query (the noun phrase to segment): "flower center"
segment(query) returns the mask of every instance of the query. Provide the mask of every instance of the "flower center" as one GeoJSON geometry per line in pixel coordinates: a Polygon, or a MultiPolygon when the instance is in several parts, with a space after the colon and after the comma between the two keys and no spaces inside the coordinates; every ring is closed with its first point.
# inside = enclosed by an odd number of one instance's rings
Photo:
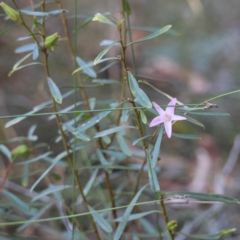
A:
{"type": "Polygon", "coordinates": [[[164,121],[171,121],[171,115],[170,115],[167,113],[165,113],[164,117],[164,121]]]}

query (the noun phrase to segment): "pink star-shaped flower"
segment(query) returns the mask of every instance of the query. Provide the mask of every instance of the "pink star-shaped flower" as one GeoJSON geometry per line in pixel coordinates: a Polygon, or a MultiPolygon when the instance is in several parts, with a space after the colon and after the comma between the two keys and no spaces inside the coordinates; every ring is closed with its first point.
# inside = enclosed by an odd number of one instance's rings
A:
{"type": "Polygon", "coordinates": [[[168,137],[169,138],[171,138],[172,130],[172,121],[181,120],[186,120],[186,118],[181,116],[175,115],[174,114],[175,107],[174,107],[178,99],[174,98],[169,102],[168,106],[165,111],[158,105],[154,102],[153,101],[153,105],[156,110],[159,114],[160,116],[155,117],[151,122],[149,126],[150,127],[152,127],[162,123],[164,123],[165,130],[168,137]]]}

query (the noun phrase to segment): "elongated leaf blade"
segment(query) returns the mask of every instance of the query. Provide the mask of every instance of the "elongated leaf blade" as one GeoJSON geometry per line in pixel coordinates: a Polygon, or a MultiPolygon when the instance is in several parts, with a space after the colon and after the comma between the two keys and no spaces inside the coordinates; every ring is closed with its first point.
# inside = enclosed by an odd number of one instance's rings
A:
{"type": "Polygon", "coordinates": [[[52,79],[48,77],[48,83],[50,90],[51,93],[56,102],[60,104],[62,103],[62,97],[61,93],[59,89],[52,79]]]}
{"type": "Polygon", "coordinates": [[[125,154],[130,157],[131,155],[132,157],[132,153],[127,144],[125,141],[125,140],[121,134],[119,133],[117,133],[117,140],[120,147],[124,154],[125,154]]]}
{"type": "Polygon", "coordinates": [[[201,139],[201,137],[196,135],[188,134],[182,134],[176,133],[172,133],[172,136],[179,138],[186,139],[197,140],[201,139]]]}
{"type": "Polygon", "coordinates": [[[93,21],[97,21],[107,24],[117,27],[117,26],[114,22],[103,15],[99,13],[97,13],[92,20],[93,21]]]}
{"type": "Polygon", "coordinates": [[[144,107],[151,108],[152,108],[152,104],[147,95],[143,90],[139,88],[136,94],[136,99],[139,104],[144,107]]]}
{"type": "Polygon", "coordinates": [[[106,159],[102,153],[98,148],[96,152],[97,152],[97,155],[101,164],[105,166],[110,164],[106,159]]]}
{"type": "Polygon", "coordinates": [[[137,91],[139,90],[139,86],[137,81],[133,75],[132,75],[130,71],[127,72],[128,76],[128,77],[130,89],[133,95],[136,97],[137,91]]]}
{"type": "Polygon", "coordinates": [[[80,139],[84,141],[90,141],[90,136],[89,138],[86,134],[79,132],[78,132],[74,135],[79,139],[80,139]]]}
{"type": "Polygon", "coordinates": [[[87,63],[80,58],[81,57],[76,57],[76,61],[80,68],[82,67],[83,68],[83,72],[87,75],[93,78],[96,78],[97,76],[96,72],[90,67],[94,65],[93,64],[92,62],[87,64],[87,63]],[[89,66],[85,68],[84,68],[85,66],[89,66]]]}
{"type": "Polygon", "coordinates": [[[132,44],[148,40],[152,39],[164,33],[169,30],[172,26],[173,25],[168,25],[155,32],[149,35],[147,35],[147,36],[140,39],[132,42],[127,45],[128,46],[132,44]]]}
{"type": "Polygon", "coordinates": [[[135,127],[133,126],[118,126],[120,127],[116,127],[102,131],[97,133],[94,137],[95,138],[97,138],[105,136],[113,133],[118,132],[123,130],[132,128],[135,129],[135,127]]]}
{"type": "Polygon", "coordinates": [[[152,158],[151,162],[152,168],[154,168],[157,162],[160,152],[160,148],[163,134],[164,126],[163,128],[163,124],[160,128],[160,130],[158,135],[157,140],[155,144],[152,156],[152,158]]]}
{"type": "Polygon", "coordinates": [[[118,226],[114,235],[114,236],[113,240],[119,240],[126,226],[130,215],[134,206],[133,206],[137,201],[139,197],[143,191],[146,187],[146,185],[144,186],[140,189],[132,200],[127,208],[124,213],[122,217],[121,221],[118,226]]]}
{"type": "Polygon", "coordinates": [[[146,124],[147,123],[147,119],[145,114],[142,110],[138,110],[140,111],[140,116],[143,123],[146,124]]]}
{"type": "Polygon", "coordinates": [[[230,116],[230,114],[229,113],[221,112],[186,112],[189,114],[197,115],[212,116],[230,116]]]}
{"type": "Polygon", "coordinates": [[[106,48],[101,52],[99,54],[95,59],[94,61],[94,65],[98,64],[99,62],[102,58],[112,47],[116,42],[114,41],[113,43],[106,48]]]}
{"type": "Polygon", "coordinates": [[[12,155],[9,149],[5,146],[1,144],[0,145],[0,152],[1,152],[7,157],[9,161],[12,161],[12,155]]]}
{"type": "Polygon", "coordinates": [[[32,16],[39,16],[44,17],[49,16],[49,13],[45,12],[38,12],[25,10],[21,10],[21,13],[32,16]]]}
{"type": "MultiPolygon", "coordinates": [[[[128,219],[128,221],[130,221],[142,218],[153,213],[159,213],[159,211],[155,210],[151,210],[153,211],[149,211],[140,213],[131,214],[128,219]]],[[[113,221],[117,222],[121,222],[122,221],[122,217],[119,217],[113,221]]]]}
{"type": "Polygon", "coordinates": [[[90,206],[88,206],[89,210],[89,211],[94,212],[96,213],[92,213],[92,215],[96,223],[103,230],[108,233],[111,233],[113,230],[109,223],[98,213],[94,211],[96,210],[90,206]]]}
{"type": "Polygon", "coordinates": [[[151,135],[147,135],[147,136],[142,137],[135,140],[132,144],[133,146],[140,142],[141,141],[146,139],[150,137],[151,137],[151,135]]]}
{"type": "Polygon", "coordinates": [[[187,119],[186,120],[192,123],[201,127],[205,129],[205,127],[202,123],[195,119],[188,116],[189,115],[184,115],[187,119]]]}
{"type": "Polygon", "coordinates": [[[176,195],[184,196],[185,195],[190,196],[188,197],[204,201],[216,201],[226,203],[239,203],[239,201],[238,199],[226,196],[217,194],[206,193],[188,192],[184,192],[179,191],[175,192],[166,192],[165,191],[164,196],[169,197],[176,195]]]}

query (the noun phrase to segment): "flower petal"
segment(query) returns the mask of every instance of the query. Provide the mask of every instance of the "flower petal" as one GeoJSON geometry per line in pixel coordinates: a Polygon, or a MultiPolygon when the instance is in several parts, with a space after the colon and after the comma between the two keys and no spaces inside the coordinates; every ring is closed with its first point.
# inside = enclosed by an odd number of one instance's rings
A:
{"type": "Polygon", "coordinates": [[[171,121],[166,121],[165,123],[164,121],[165,130],[168,137],[169,138],[171,138],[172,130],[172,125],[171,121]]]}
{"type": "Polygon", "coordinates": [[[155,117],[151,122],[149,126],[150,127],[156,126],[157,125],[163,122],[164,122],[164,121],[163,117],[159,116],[157,117],[155,117]]]}
{"type": "Polygon", "coordinates": [[[176,104],[177,100],[178,99],[174,98],[169,102],[168,106],[172,106],[171,107],[167,107],[166,110],[167,113],[172,116],[174,115],[174,111],[175,109],[174,105],[176,104]]]}
{"type": "Polygon", "coordinates": [[[154,102],[152,102],[154,107],[161,117],[162,116],[166,113],[165,112],[159,105],[154,102]]]}
{"type": "Polygon", "coordinates": [[[172,121],[179,120],[186,120],[186,117],[181,116],[177,115],[173,115],[171,119],[172,121]]]}

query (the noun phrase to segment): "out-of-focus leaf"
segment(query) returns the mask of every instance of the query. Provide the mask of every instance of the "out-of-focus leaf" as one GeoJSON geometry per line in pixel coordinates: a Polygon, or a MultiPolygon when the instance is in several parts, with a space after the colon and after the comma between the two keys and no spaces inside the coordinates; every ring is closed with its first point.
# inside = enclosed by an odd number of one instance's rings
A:
{"type": "Polygon", "coordinates": [[[112,44],[116,46],[121,46],[119,42],[111,40],[105,39],[106,40],[102,40],[99,45],[102,46],[108,46],[112,44]]]}
{"type": "Polygon", "coordinates": [[[50,91],[52,96],[55,100],[57,103],[61,104],[62,102],[62,97],[61,93],[59,89],[52,79],[48,77],[47,80],[48,78],[48,83],[50,91]]]}
{"type": "Polygon", "coordinates": [[[123,0],[124,8],[124,12],[128,15],[132,14],[131,13],[131,9],[130,6],[128,2],[128,0],[123,0]]]}
{"type": "Polygon", "coordinates": [[[132,157],[132,153],[127,144],[125,141],[125,140],[121,134],[120,133],[116,133],[118,134],[116,135],[118,143],[123,153],[130,157],[131,155],[132,157]]]}
{"type": "Polygon", "coordinates": [[[97,76],[96,72],[91,68],[93,65],[92,61],[91,63],[87,63],[80,58],[81,57],[76,57],[77,64],[78,64],[81,69],[82,67],[81,71],[83,68],[83,72],[87,75],[93,78],[96,78],[97,76]]]}
{"type": "Polygon", "coordinates": [[[7,32],[12,28],[17,25],[13,25],[15,26],[12,26],[0,32],[0,36],[1,36],[7,32]]]}
{"type": "Polygon", "coordinates": [[[144,41],[155,38],[156,37],[164,33],[169,30],[172,26],[173,25],[168,25],[155,32],[149,35],[138,40],[132,42],[127,45],[128,46],[132,44],[144,41]]]}
{"type": "Polygon", "coordinates": [[[65,189],[71,188],[73,186],[69,185],[60,185],[56,186],[52,185],[50,186],[44,190],[31,200],[31,202],[33,202],[37,200],[38,200],[38,199],[53,193],[56,192],[61,191],[65,189]]]}
{"type": "Polygon", "coordinates": [[[23,144],[22,144],[18,146],[12,150],[12,156],[14,160],[16,157],[22,157],[26,156],[30,154],[30,149],[28,148],[29,147],[23,144]]]}
{"type": "Polygon", "coordinates": [[[234,228],[232,229],[222,230],[214,234],[187,234],[182,232],[178,232],[177,234],[181,234],[187,237],[192,239],[205,240],[212,240],[219,239],[223,236],[234,232],[236,231],[236,228],[234,228]]]}
{"type": "Polygon", "coordinates": [[[134,206],[133,206],[137,201],[139,197],[143,191],[145,189],[146,185],[144,186],[140,189],[132,200],[129,204],[129,205],[125,211],[122,217],[121,216],[121,221],[118,226],[115,232],[113,240],[119,240],[126,226],[130,215],[134,206]]]}
{"type": "Polygon", "coordinates": [[[142,137],[135,140],[132,144],[133,146],[140,142],[141,141],[146,139],[147,138],[151,137],[151,135],[147,135],[147,136],[142,137]]]}
{"type": "MultiPolygon", "coordinates": [[[[49,203],[45,206],[35,215],[30,219],[28,220],[30,221],[22,225],[16,229],[16,232],[20,232],[22,231],[30,225],[32,224],[32,220],[33,221],[40,218],[43,214],[47,212],[47,210],[55,204],[54,202],[51,202],[49,203]]],[[[27,237],[26,240],[28,239],[27,237]]],[[[17,238],[16,240],[18,240],[17,238]]]]}
{"type": "Polygon", "coordinates": [[[95,59],[94,61],[94,65],[98,64],[99,62],[102,58],[112,47],[116,42],[114,42],[106,48],[101,52],[99,54],[95,59]]]}
{"type": "MultiPolygon", "coordinates": [[[[95,63],[91,62],[87,64],[86,65],[76,69],[72,74],[73,75],[77,72],[93,66],[95,65],[93,64],[95,63]]],[[[109,57],[111,58],[107,58],[101,59],[98,63],[98,64],[106,61],[113,60],[119,60],[119,58],[117,57],[109,57]]]]}
{"type": "Polygon", "coordinates": [[[148,123],[147,122],[147,119],[145,113],[141,110],[139,110],[141,119],[144,124],[148,123]]]}
{"type": "Polygon", "coordinates": [[[221,112],[186,112],[189,114],[197,115],[212,116],[230,116],[230,114],[229,113],[221,112]]]}
{"type": "Polygon", "coordinates": [[[32,141],[36,141],[38,138],[38,136],[34,135],[33,134],[37,127],[37,125],[35,124],[31,126],[28,132],[28,139],[32,141]]]}
{"type": "MultiPolygon", "coordinates": [[[[159,211],[155,210],[151,210],[153,211],[144,212],[140,213],[132,214],[129,216],[128,221],[130,221],[142,218],[150,214],[155,213],[159,213],[159,211]]],[[[122,217],[119,217],[114,220],[116,222],[120,222],[122,221],[122,217]]]]}
{"type": "Polygon", "coordinates": [[[172,133],[172,136],[179,138],[186,139],[198,140],[202,138],[201,137],[196,135],[188,134],[182,134],[176,133],[172,133]]]}
{"type": "Polygon", "coordinates": [[[93,21],[97,21],[107,24],[117,27],[117,26],[114,22],[103,15],[99,13],[97,13],[92,20],[93,21]]]}
{"type": "Polygon", "coordinates": [[[158,136],[156,142],[154,146],[153,154],[152,155],[151,164],[152,168],[154,168],[157,162],[160,152],[160,148],[163,134],[163,129],[164,129],[163,125],[161,125],[158,136]]]}
{"type": "Polygon", "coordinates": [[[99,149],[96,150],[98,158],[101,164],[105,166],[110,164],[106,159],[102,153],[99,149]]]}
{"type": "Polygon", "coordinates": [[[25,161],[19,163],[15,163],[15,165],[20,165],[29,164],[37,161],[43,159],[53,153],[51,152],[47,152],[35,158],[25,161]]]}
{"type": "Polygon", "coordinates": [[[177,192],[165,192],[164,195],[166,197],[170,197],[175,195],[179,195],[182,196],[186,195],[190,198],[192,198],[204,201],[215,201],[227,203],[239,203],[239,200],[235,198],[230,197],[223,195],[207,193],[203,193],[191,192],[175,191],[177,192]]]}
{"type": "Polygon", "coordinates": [[[81,132],[76,132],[78,133],[74,133],[74,134],[77,138],[82,140],[85,141],[90,141],[90,137],[89,137],[85,134],[81,132]]]}
{"type": "MultiPolygon", "coordinates": [[[[91,177],[85,186],[83,190],[84,195],[87,196],[87,195],[91,189],[93,185],[96,180],[97,175],[98,171],[98,169],[97,169],[92,173],[91,177]]],[[[82,203],[83,200],[81,195],[80,195],[77,200],[75,204],[79,204],[82,203]]]]}
{"type": "Polygon", "coordinates": [[[12,161],[12,155],[9,149],[5,146],[1,144],[0,145],[0,152],[1,152],[7,157],[9,161],[12,161]]]}
{"type": "Polygon", "coordinates": [[[38,58],[39,54],[39,52],[38,45],[36,44],[33,50],[33,58],[32,56],[33,60],[36,60],[38,58]]]}
{"type": "Polygon", "coordinates": [[[27,164],[26,163],[23,167],[23,171],[22,182],[21,183],[23,187],[27,187],[28,186],[28,182],[29,170],[29,165],[27,164]]]}
{"type": "Polygon", "coordinates": [[[22,53],[26,52],[33,51],[37,44],[35,43],[29,43],[31,44],[26,44],[15,49],[15,53],[22,53]]]}
{"type": "Polygon", "coordinates": [[[102,85],[109,84],[120,84],[119,81],[115,80],[107,79],[95,79],[91,82],[96,83],[98,83],[102,85]]]}
{"type": "Polygon", "coordinates": [[[21,10],[21,13],[32,16],[39,16],[44,17],[49,16],[49,13],[45,12],[38,12],[25,10],[21,10]]]}
{"type": "Polygon", "coordinates": [[[94,137],[95,138],[102,137],[106,135],[107,135],[120,131],[131,128],[135,128],[134,129],[136,128],[133,126],[120,126],[112,128],[111,128],[97,133],[94,137]]]}
{"type": "Polygon", "coordinates": [[[64,9],[58,9],[48,12],[49,15],[58,15],[62,13],[68,12],[68,10],[64,9]]]}
{"type": "Polygon", "coordinates": [[[40,62],[34,62],[20,66],[19,67],[14,69],[10,72],[9,72],[8,76],[10,77],[13,73],[24,68],[34,65],[42,65],[42,63],[40,62]]]}
{"type": "Polygon", "coordinates": [[[29,208],[31,207],[15,195],[4,189],[3,188],[2,192],[5,197],[9,199],[9,202],[13,203],[18,209],[19,210],[25,214],[29,216],[33,216],[37,214],[38,213],[37,209],[33,208],[29,208]]]}
{"type": "Polygon", "coordinates": [[[96,210],[90,206],[88,206],[90,212],[94,212],[96,213],[92,213],[92,215],[97,225],[103,230],[108,233],[111,233],[112,231],[112,227],[110,225],[99,213],[95,212],[96,210]]]}
{"type": "Polygon", "coordinates": [[[202,123],[195,119],[188,116],[189,115],[184,115],[184,117],[188,118],[186,120],[192,123],[201,127],[205,129],[205,127],[202,123]]]}
{"type": "Polygon", "coordinates": [[[92,18],[87,18],[89,19],[86,19],[84,23],[75,29],[74,32],[76,32],[86,26],[90,23],[92,22],[92,18]]]}

